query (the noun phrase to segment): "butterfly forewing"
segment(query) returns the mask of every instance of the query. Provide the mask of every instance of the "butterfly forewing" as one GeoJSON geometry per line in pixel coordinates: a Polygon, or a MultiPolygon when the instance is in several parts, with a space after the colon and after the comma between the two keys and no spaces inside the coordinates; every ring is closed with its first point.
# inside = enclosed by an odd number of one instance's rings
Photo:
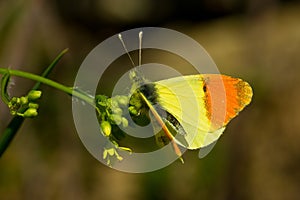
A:
{"type": "Polygon", "coordinates": [[[238,79],[223,75],[213,74],[206,74],[202,75],[193,75],[173,78],[155,82],[155,88],[157,95],[157,102],[180,123],[186,133],[184,136],[188,146],[179,142],[178,143],[190,149],[197,149],[208,145],[217,140],[223,132],[228,122],[238,114],[244,107],[250,103],[252,95],[252,90],[248,83],[238,79]]]}

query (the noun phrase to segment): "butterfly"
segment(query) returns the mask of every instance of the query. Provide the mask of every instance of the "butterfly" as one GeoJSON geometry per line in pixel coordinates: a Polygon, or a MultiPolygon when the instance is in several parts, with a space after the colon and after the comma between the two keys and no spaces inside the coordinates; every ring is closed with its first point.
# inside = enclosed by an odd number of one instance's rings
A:
{"type": "Polygon", "coordinates": [[[155,135],[157,143],[161,145],[165,145],[171,141],[177,155],[181,156],[181,152],[177,145],[178,144],[188,149],[197,149],[205,147],[215,142],[221,136],[230,120],[237,116],[239,112],[243,110],[251,101],[253,93],[250,85],[241,79],[219,74],[200,74],[177,77],[154,82],[149,82],[132,71],[131,76],[135,85],[133,94],[130,102],[135,102],[130,106],[139,105],[136,110],[146,107],[152,112],[152,123],[156,123],[162,128],[163,132],[155,135]]]}
{"type": "MultiPolygon", "coordinates": [[[[132,82],[131,95],[129,103],[129,110],[134,116],[138,116],[141,112],[150,110],[150,117],[154,127],[161,127],[162,131],[155,135],[157,143],[161,146],[165,145],[171,141],[176,154],[181,158],[181,152],[178,145],[191,150],[207,147],[217,141],[224,131],[228,123],[242,111],[251,101],[253,94],[251,86],[245,81],[241,79],[219,74],[203,74],[189,75],[171,78],[153,82],[147,80],[136,70],[131,70],[130,75],[132,82]]],[[[139,67],[141,64],[141,55],[142,31],[139,34],[139,67]]],[[[127,50],[120,33],[119,38],[134,67],[135,66],[133,61],[127,50]]]]}

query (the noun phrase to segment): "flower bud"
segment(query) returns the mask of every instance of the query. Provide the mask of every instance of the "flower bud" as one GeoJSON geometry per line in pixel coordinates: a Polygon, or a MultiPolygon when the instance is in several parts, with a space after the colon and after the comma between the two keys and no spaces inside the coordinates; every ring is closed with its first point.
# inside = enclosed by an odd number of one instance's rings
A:
{"type": "Polygon", "coordinates": [[[21,97],[20,98],[20,104],[23,105],[27,104],[28,102],[28,97],[23,97],[25,96],[21,97]]]}
{"type": "Polygon", "coordinates": [[[122,115],[123,112],[121,108],[118,107],[113,109],[113,113],[117,115],[122,115]]]}
{"type": "Polygon", "coordinates": [[[97,105],[104,107],[108,104],[107,103],[108,98],[106,96],[102,95],[98,95],[94,98],[97,100],[95,100],[97,105]]]}
{"type": "Polygon", "coordinates": [[[23,117],[27,118],[31,118],[37,116],[38,114],[37,109],[33,108],[29,108],[24,112],[23,117]]]}
{"type": "Polygon", "coordinates": [[[138,114],[138,112],[134,106],[130,106],[128,109],[128,110],[132,115],[137,116],[138,114]]]}
{"type": "Polygon", "coordinates": [[[42,92],[38,90],[31,90],[28,94],[27,96],[29,101],[34,101],[40,98],[42,94],[42,92]]]}
{"type": "Polygon", "coordinates": [[[128,104],[128,97],[126,96],[120,96],[119,95],[118,100],[119,105],[123,106],[127,106],[128,104]]]}
{"type": "Polygon", "coordinates": [[[20,104],[20,98],[16,97],[12,97],[11,101],[10,101],[13,105],[20,104]]]}
{"type": "Polygon", "coordinates": [[[122,125],[125,129],[128,125],[128,120],[126,118],[122,117],[122,125]]]}
{"type": "Polygon", "coordinates": [[[114,124],[119,125],[122,123],[122,117],[121,116],[116,114],[114,114],[110,115],[111,122],[112,120],[114,122],[114,124]]]}
{"type": "Polygon", "coordinates": [[[135,96],[132,96],[130,100],[130,104],[133,106],[134,106],[138,109],[142,107],[142,103],[141,103],[140,99],[135,96]]]}
{"type": "Polygon", "coordinates": [[[113,156],[115,153],[115,149],[113,148],[109,148],[111,149],[107,149],[108,154],[111,156],[113,156]]]}
{"type": "Polygon", "coordinates": [[[13,110],[10,110],[11,115],[15,116],[16,114],[17,116],[17,111],[13,110]]]}
{"type": "Polygon", "coordinates": [[[108,154],[107,150],[105,149],[104,148],[103,155],[103,159],[106,159],[108,154]]]}
{"type": "Polygon", "coordinates": [[[109,122],[107,121],[102,121],[100,126],[102,131],[103,132],[105,136],[109,136],[111,133],[111,126],[109,122]]]}
{"type": "Polygon", "coordinates": [[[118,103],[115,99],[111,99],[111,108],[115,108],[118,107],[118,103]]]}
{"type": "Polygon", "coordinates": [[[39,109],[37,108],[39,108],[39,104],[35,103],[30,103],[28,104],[29,108],[39,109]]]}

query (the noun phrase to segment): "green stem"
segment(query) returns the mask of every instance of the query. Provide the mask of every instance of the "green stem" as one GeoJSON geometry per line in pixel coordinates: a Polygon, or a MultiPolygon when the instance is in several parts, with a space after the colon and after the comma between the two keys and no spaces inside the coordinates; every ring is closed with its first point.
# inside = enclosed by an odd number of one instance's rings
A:
{"type": "MultiPolygon", "coordinates": [[[[41,76],[45,78],[48,77],[48,76],[60,60],[63,56],[67,53],[68,49],[64,49],[52,62],[45,70],[41,75],[41,76]]],[[[39,82],[35,82],[37,83],[33,86],[32,90],[36,90],[40,87],[41,83],[39,82]]]]}
{"type": "Polygon", "coordinates": [[[10,122],[5,129],[0,138],[0,158],[1,158],[3,154],[6,150],[13,139],[17,133],[17,132],[21,126],[25,119],[25,118],[19,116],[15,116],[10,122]]]}
{"type": "Polygon", "coordinates": [[[17,70],[13,70],[4,68],[0,68],[0,74],[4,74],[8,73],[12,76],[17,76],[33,80],[39,82],[57,89],[62,91],[66,93],[76,97],[88,103],[93,106],[95,106],[94,102],[94,98],[91,97],[81,92],[74,90],[70,87],[68,87],[59,83],[43,77],[41,76],[26,72],[17,70]]]}
{"type": "MultiPolygon", "coordinates": [[[[63,91],[67,93],[68,94],[75,96],[81,99],[94,106],[95,107],[93,98],[81,92],[81,93],[63,85],[45,78],[49,75],[52,70],[67,51],[67,49],[64,49],[45,70],[42,74],[43,75],[39,76],[29,73],[16,70],[12,70],[0,68],[0,74],[8,74],[18,76],[31,79],[37,81],[35,85],[33,86],[32,90],[37,90],[39,87],[41,83],[43,83],[63,91]]],[[[0,159],[6,150],[21,126],[25,119],[25,118],[18,116],[14,116],[3,132],[0,136],[0,159]]]]}
{"type": "MultiPolygon", "coordinates": [[[[18,116],[14,116],[3,132],[0,136],[0,157],[1,157],[8,147],[17,133],[23,123],[25,119],[25,118],[18,116]]],[[[44,71],[41,75],[43,77],[47,77],[59,61],[66,53],[69,50],[67,49],[66,49],[62,51],[53,61],[44,71]]],[[[39,82],[35,82],[37,83],[33,86],[32,90],[38,90],[41,83],[39,82]]],[[[25,107],[24,110],[25,112],[25,107]]]]}

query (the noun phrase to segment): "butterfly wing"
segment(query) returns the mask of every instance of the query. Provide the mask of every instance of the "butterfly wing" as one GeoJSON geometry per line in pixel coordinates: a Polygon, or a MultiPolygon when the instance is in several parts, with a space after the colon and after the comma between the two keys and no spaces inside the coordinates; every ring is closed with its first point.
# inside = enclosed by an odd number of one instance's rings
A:
{"type": "Polygon", "coordinates": [[[228,76],[215,74],[206,74],[202,75],[193,75],[173,78],[155,82],[155,88],[157,95],[157,101],[161,107],[173,116],[181,125],[185,132],[184,137],[188,145],[180,143],[180,141],[177,142],[189,149],[197,149],[208,145],[217,140],[223,132],[227,123],[239,113],[244,107],[250,103],[252,96],[252,90],[248,83],[240,79],[234,78],[228,76]]]}

